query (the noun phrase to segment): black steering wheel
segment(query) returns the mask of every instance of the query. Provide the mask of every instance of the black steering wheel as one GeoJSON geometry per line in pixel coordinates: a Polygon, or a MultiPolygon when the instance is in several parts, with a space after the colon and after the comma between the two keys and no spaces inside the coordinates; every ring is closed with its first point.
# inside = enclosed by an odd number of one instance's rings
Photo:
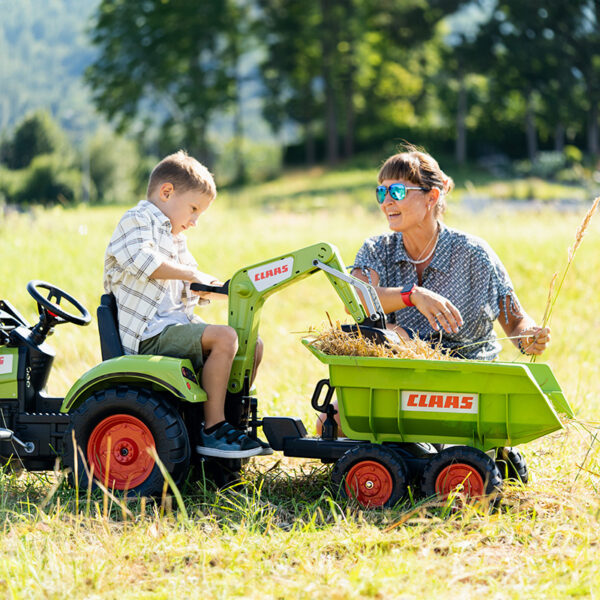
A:
{"type": "Polygon", "coordinates": [[[83,305],[70,295],[59,288],[43,281],[37,280],[32,280],[27,285],[27,291],[38,304],[40,313],[45,312],[55,323],[69,322],[81,326],[85,326],[89,324],[91,320],[91,315],[83,305]],[[63,299],[78,310],[78,314],[74,314],[67,312],[59,305],[63,299]],[[45,296],[41,293],[41,289],[45,290],[49,293],[45,296]]]}

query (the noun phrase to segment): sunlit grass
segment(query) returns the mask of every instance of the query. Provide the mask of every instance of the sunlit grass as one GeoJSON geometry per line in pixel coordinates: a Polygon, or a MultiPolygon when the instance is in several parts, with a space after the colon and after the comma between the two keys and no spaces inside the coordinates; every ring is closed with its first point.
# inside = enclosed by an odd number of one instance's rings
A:
{"type": "MultiPolygon", "coordinates": [[[[596,567],[599,532],[600,445],[591,441],[600,413],[598,369],[600,350],[600,219],[593,220],[552,314],[553,343],[543,360],[548,360],[584,427],[577,425],[522,447],[531,473],[530,485],[510,487],[495,513],[475,505],[455,512],[442,503],[416,505],[408,502],[391,510],[362,511],[352,502],[338,501],[327,488],[328,468],[317,463],[275,455],[254,461],[246,474],[245,485],[227,493],[190,482],[182,487],[188,518],[175,510],[175,501],[126,505],[134,517],[125,515],[118,503],[110,502],[106,513],[101,496],[81,497],[77,510],[73,491],[62,484],[55,488],[55,474],[0,474],[0,512],[3,524],[0,548],[0,592],[7,597],[248,597],[252,598],[473,597],[480,595],[503,598],[593,596],[600,583],[596,567]]],[[[284,182],[221,195],[189,237],[190,248],[204,270],[226,280],[240,267],[324,240],[336,244],[349,265],[364,238],[386,230],[384,220],[362,194],[372,194],[360,172],[345,192],[342,174],[322,182],[320,209],[303,197],[307,178],[319,180],[319,174],[298,173],[284,182]]],[[[24,288],[30,279],[45,279],[69,291],[94,312],[102,289],[102,262],[105,245],[124,207],[82,208],[70,210],[57,209],[7,215],[1,223],[0,294],[33,321],[36,307],[24,288]]],[[[310,432],[315,418],[309,402],[315,384],[327,371],[300,343],[301,332],[326,320],[348,318],[325,277],[318,274],[270,298],[263,310],[260,330],[267,349],[256,383],[262,414],[301,416],[310,432]]],[[[551,275],[566,264],[568,250],[587,205],[577,212],[501,211],[470,215],[451,204],[447,224],[485,237],[505,263],[524,307],[538,320],[542,319],[551,275]]],[[[48,387],[56,395],[64,395],[77,378],[101,359],[95,321],[88,328],[61,325],[49,341],[58,353],[48,387]]],[[[209,322],[225,322],[226,304],[216,303],[198,311],[209,322]]],[[[522,360],[516,349],[506,344],[504,360],[522,360]]]]}

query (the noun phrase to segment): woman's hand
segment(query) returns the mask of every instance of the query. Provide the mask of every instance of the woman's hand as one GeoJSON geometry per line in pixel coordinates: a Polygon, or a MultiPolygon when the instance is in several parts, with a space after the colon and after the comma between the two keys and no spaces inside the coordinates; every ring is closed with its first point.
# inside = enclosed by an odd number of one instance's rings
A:
{"type": "Polygon", "coordinates": [[[458,309],[446,298],[432,291],[422,287],[416,287],[409,298],[413,304],[428,320],[431,326],[434,330],[438,331],[440,326],[448,333],[457,333],[459,329],[463,324],[463,319],[458,309]]]}
{"type": "Polygon", "coordinates": [[[532,354],[539,355],[543,353],[549,343],[551,338],[550,333],[550,328],[546,327],[543,328],[535,326],[524,329],[518,333],[519,338],[518,340],[520,349],[522,353],[531,355],[532,354]]]}

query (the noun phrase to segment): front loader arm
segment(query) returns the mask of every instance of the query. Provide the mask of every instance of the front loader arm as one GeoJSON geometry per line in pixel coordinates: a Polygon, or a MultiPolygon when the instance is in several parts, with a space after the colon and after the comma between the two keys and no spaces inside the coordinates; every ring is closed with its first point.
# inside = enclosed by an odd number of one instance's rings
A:
{"type": "Polygon", "coordinates": [[[234,274],[229,283],[229,325],[238,332],[239,348],[232,367],[228,389],[231,393],[238,393],[243,390],[244,379],[252,374],[261,310],[265,300],[271,295],[319,271],[323,270],[344,304],[356,322],[383,325],[383,311],[374,290],[359,280],[347,274],[344,264],[337,248],[329,243],[323,242],[273,258],[239,270],[234,274]],[[355,290],[355,286],[363,290],[363,295],[370,298],[368,316],[355,290]]]}

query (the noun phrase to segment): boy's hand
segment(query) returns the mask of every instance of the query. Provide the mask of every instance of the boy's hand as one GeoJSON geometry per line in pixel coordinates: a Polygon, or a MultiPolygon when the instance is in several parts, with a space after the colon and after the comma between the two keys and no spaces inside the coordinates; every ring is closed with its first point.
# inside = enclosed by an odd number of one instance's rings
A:
{"type": "MultiPolygon", "coordinates": [[[[190,281],[190,283],[198,283],[206,285],[216,286],[218,287],[223,285],[223,282],[216,279],[213,276],[197,271],[194,276],[190,281]]],[[[201,298],[209,300],[218,300],[229,297],[225,294],[216,293],[212,292],[198,291],[191,290],[193,294],[195,294],[201,298]]]]}

